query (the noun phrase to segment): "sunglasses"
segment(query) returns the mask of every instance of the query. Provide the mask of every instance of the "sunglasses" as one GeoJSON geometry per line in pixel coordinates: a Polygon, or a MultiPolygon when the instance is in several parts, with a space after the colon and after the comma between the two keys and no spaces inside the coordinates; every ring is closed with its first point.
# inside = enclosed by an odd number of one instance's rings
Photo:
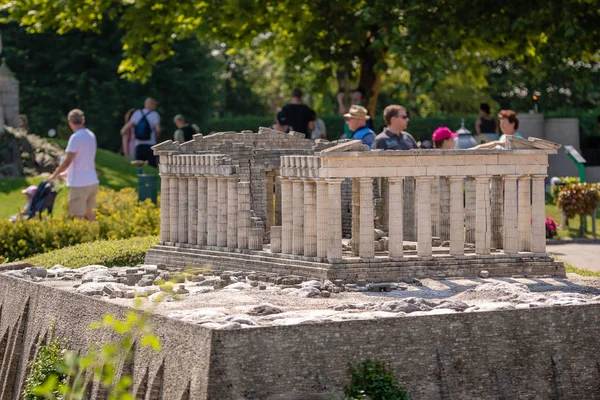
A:
{"type": "Polygon", "coordinates": [[[404,115],[402,116],[397,116],[400,118],[407,120],[409,119],[409,116],[408,115],[404,115]]]}

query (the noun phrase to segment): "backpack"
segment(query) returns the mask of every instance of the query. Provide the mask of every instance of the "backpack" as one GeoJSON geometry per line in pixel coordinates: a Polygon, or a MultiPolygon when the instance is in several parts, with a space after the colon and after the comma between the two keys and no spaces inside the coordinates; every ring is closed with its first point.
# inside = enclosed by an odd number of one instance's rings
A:
{"type": "Polygon", "coordinates": [[[151,139],[152,127],[146,116],[152,112],[151,111],[145,114],[141,110],[142,117],[135,127],[135,139],[145,141],[151,139]]]}
{"type": "Polygon", "coordinates": [[[46,181],[42,181],[39,185],[33,197],[32,197],[30,209],[28,215],[29,218],[33,218],[37,214],[47,210],[49,214],[51,214],[56,197],[58,193],[50,182],[46,181]]]}

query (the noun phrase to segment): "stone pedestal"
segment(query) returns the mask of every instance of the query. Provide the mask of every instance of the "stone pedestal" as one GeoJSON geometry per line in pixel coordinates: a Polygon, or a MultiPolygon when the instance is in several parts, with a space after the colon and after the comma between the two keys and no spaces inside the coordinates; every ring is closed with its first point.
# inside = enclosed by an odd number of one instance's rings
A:
{"type": "Polygon", "coordinates": [[[264,232],[262,228],[250,228],[249,231],[249,249],[252,250],[263,250],[263,232],[264,232]]]}
{"type": "Polygon", "coordinates": [[[274,253],[281,253],[281,235],[282,231],[281,226],[273,226],[271,227],[270,236],[270,244],[271,252],[274,253]]]}

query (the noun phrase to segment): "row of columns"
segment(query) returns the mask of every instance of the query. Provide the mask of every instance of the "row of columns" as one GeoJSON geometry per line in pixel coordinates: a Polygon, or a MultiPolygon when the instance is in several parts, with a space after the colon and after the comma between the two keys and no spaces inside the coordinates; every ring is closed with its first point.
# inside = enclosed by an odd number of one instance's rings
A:
{"type": "Polygon", "coordinates": [[[249,248],[248,239],[251,228],[250,182],[240,182],[237,175],[216,175],[182,176],[166,174],[161,174],[161,184],[163,188],[161,203],[160,239],[161,243],[183,244],[245,249],[249,248]]]}
{"type": "MultiPolygon", "coordinates": [[[[491,185],[493,177],[486,175],[473,177],[453,176],[440,179],[439,193],[447,193],[439,200],[447,205],[436,215],[434,211],[433,178],[428,176],[416,177],[415,200],[416,215],[408,220],[411,225],[416,218],[417,255],[424,257],[432,256],[433,218],[440,218],[440,231],[445,231],[450,243],[449,254],[463,256],[465,239],[474,241],[476,254],[489,254],[494,245],[493,237],[498,225],[502,227],[501,236],[496,242],[502,242],[506,254],[515,254],[521,251],[545,253],[544,175],[527,176],[508,175],[491,185]],[[493,195],[501,197],[502,211],[491,201],[493,195]],[[502,220],[492,223],[492,211],[502,220]],[[462,192],[466,185],[466,197],[462,192]]],[[[341,205],[341,179],[281,178],[282,204],[281,253],[326,258],[332,263],[342,258],[341,205]]],[[[352,195],[353,227],[353,255],[366,259],[374,257],[373,178],[354,178],[352,195]]],[[[405,194],[414,187],[413,181],[400,177],[388,178],[389,222],[389,256],[393,259],[402,257],[406,222],[405,194]]]]}

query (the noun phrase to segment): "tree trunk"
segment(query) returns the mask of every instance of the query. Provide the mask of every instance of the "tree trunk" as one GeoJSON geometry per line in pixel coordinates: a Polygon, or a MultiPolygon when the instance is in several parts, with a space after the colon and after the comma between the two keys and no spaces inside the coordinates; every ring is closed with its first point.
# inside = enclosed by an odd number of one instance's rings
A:
{"type": "Polygon", "coordinates": [[[374,54],[372,50],[367,47],[362,53],[361,58],[361,65],[358,86],[364,89],[366,93],[365,105],[371,116],[375,116],[377,103],[381,82],[381,72],[376,70],[376,64],[381,60],[374,54]]]}
{"type": "Polygon", "coordinates": [[[338,84],[339,90],[343,90],[345,94],[344,97],[344,104],[349,107],[351,100],[351,95],[350,90],[352,90],[351,83],[350,84],[351,77],[351,73],[352,69],[351,66],[340,66],[336,72],[336,77],[338,84]]]}
{"type": "Polygon", "coordinates": [[[580,220],[579,235],[580,237],[584,237],[584,230],[585,226],[584,221],[585,216],[584,215],[580,215],[580,220]]]}

